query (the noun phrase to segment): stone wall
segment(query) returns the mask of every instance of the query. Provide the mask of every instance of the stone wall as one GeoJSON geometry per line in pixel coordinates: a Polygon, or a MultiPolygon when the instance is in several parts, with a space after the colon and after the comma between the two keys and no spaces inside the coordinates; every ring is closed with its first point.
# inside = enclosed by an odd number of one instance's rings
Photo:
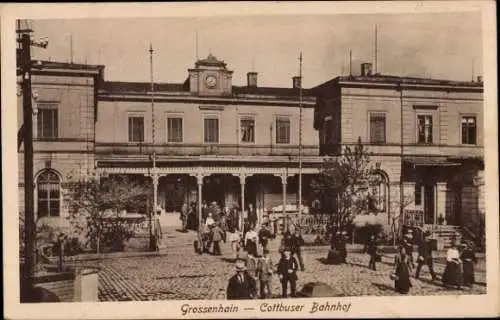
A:
{"type": "Polygon", "coordinates": [[[37,276],[35,279],[35,286],[47,290],[57,296],[59,302],[73,302],[75,298],[75,272],[64,272],[66,273],[49,274],[41,276],[37,276]]]}

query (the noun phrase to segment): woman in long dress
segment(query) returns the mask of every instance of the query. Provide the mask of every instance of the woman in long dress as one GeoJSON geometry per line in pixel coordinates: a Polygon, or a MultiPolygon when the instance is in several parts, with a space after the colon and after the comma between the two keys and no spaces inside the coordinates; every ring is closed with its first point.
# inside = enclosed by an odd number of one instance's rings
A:
{"type": "Polygon", "coordinates": [[[462,250],[460,256],[461,261],[462,259],[463,267],[463,286],[471,287],[475,281],[474,272],[474,267],[477,262],[477,258],[476,257],[472,246],[465,243],[461,244],[462,250]]]}
{"type": "Polygon", "coordinates": [[[447,288],[454,286],[460,289],[462,284],[462,278],[460,254],[457,245],[453,244],[447,251],[446,257],[447,261],[446,267],[444,271],[442,279],[443,285],[447,288]]]}
{"type": "Polygon", "coordinates": [[[406,251],[405,246],[400,246],[398,255],[396,255],[395,260],[395,288],[396,292],[403,294],[408,294],[409,290],[412,285],[410,280],[411,268],[411,264],[409,256],[406,251]]]}

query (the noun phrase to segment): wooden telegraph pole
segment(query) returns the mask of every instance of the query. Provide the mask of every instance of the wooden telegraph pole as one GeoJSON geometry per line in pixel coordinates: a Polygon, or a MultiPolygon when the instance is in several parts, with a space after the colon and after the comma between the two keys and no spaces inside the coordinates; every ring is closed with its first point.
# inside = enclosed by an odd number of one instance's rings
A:
{"type": "Polygon", "coordinates": [[[49,42],[45,39],[40,42],[32,42],[31,37],[32,29],[22,29],[18,28],[17,32],[21,35],[18,39],[20,46],[18,49],[18,69],[22,78],[23,122],[19,144],[24,143],[24,209],[25,213],[24,222],[24,265],[22,269],[21,299],[32,299],[33,279],[34,268],[36,261],[36,231],[34,205],[34,188],[33,165],[33,114],[31,84],[31,72],[32,68],[31,51],[31,46],[46,48],[49,42]]]}

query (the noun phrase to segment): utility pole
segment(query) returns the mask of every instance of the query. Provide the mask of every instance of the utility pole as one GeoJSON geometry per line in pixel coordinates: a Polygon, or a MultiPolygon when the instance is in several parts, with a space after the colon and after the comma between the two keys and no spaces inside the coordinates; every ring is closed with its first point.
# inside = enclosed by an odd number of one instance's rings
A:
{"type": "Polygon", "coordinates": [[[156,239],[155,228],[156,215],[157,205],[157,199],[158,179],[156,165],[155,142],[155,128],[154,89],[153,63],[153,52],[152,44],[150,44],[149,52],[150,56],[150,68],[151,102],[151,108],[152,130],[152,150],[153,148],[152,157],[152,169],[151,176],[153,184],[153,209],[150,215],[150,221],[151,239],[150,244],[151,250],[156,250],[157,243],[159,239],[156,239]]]}
{"type": "Polygon", "coordinates": [[[379,26],[375,25],[374,38],[374,74],[377,74],[378,72],[378,27],[379,26]]]}
{"type": "Polygon", "coordinates": [[[398,86],[400,97],[400,142],[401,164],[401,168],[399,186],[400,191],[399,208],[398,226],[400,230],[395,230],[395,234],[393,238],[395,242],[396,236],[397,233],[399,237],[399,233],[403,228],[402,224],[404,221],[403,203],[404,201],[404,183],[403,179],[404,153],[404,140],[403,127],[404,129],[403,121],[404,119],[403,114],[404,110],[403,99],[403,92],[402,83],[400,82],[398,86]]]}
{"type": "Polygon", "coordinates": [[[349,53],[349,76],[352,76],[352,51],[350,48],[349,53]]]}
{"type": "Polygon", "coordinates": [[[34,267],[36,262],[36,250],[35,252],[36,231],[34,205],[34,188],[33,165],[33,116],[31,78],[32,63],[31,56],[31,46],[46,48],[49,41],[45,39],[40,42],[32,42],[31,37],[32,29],[21,29],[19,23],[17,33],[21,35],[18,39],[20,46],[18,50],[18,59],[17,63],[22,79],[23,114],[22,135],[22,139],[19,143],[24,143],[24,225],[24,265],[22,270],[21,299],[32,299],[34,267]]]}
{"type": "Polygon", "coordinates": [[[299,223],[302,212],[302,152],[303,154],[302,145],[302,122],[303,114],[302,116],[303,111],[302,104],[302,51],[299,57],[299,187],[298,191],[299,195],[298,218],[299,223]]]}

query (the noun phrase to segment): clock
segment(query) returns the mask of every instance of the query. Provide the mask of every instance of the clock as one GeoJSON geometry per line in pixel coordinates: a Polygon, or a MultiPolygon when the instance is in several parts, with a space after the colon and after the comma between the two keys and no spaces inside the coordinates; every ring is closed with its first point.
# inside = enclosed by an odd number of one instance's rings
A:
{"type": "Polygon", "coordinates": [[[217,80],[215,76],[211,75],[210,75],[205,78],[205,83],[208,88],[214,88],[217,84],[217,80]]]}

